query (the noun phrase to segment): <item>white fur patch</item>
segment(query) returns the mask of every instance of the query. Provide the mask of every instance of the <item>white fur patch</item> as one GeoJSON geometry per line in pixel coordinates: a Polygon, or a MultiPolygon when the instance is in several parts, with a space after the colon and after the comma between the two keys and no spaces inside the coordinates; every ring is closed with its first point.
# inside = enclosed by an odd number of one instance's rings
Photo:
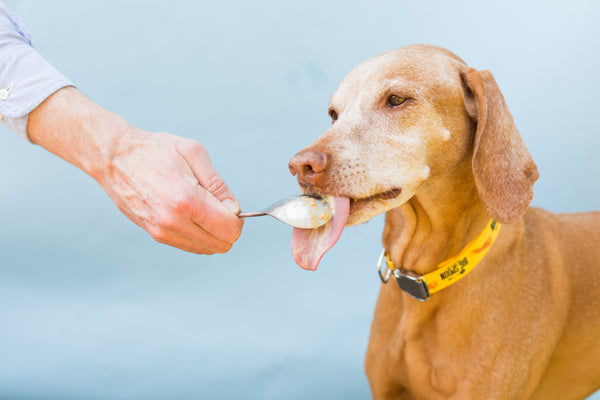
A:
{"type": "Polygon", "coordinates": [[[442,129],[441,132],[441,136],[444,141],[446,141],[450,140],[451,134],[451,132],[447,129],[442,129]]]}
{"type": "Polygon", "coordinates": [[[430,168],[426,165],[422,167],[419,175],[417,176],[423,181],[425,180],[429,177],[430,173],[430,168]]]}

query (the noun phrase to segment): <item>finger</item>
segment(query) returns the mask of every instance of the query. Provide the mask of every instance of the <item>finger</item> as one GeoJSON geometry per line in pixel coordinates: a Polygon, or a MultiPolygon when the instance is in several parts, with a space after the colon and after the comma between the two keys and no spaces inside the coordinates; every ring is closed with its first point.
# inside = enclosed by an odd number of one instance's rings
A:
{"type": "Polygon", "coordinates": [[[174,208],[166,208],[159,211],[152,219],[147,222],[148,230],[152,236],[160,240],[171,239],[174,233],[178,237],[183,237],[201,246],[220,253],[225,252],[230,249],[234,240],[227,240],[216,236],[203,228],[203,225],[199,224],[194,221],[194,217],[198,212],[202,215],[209,214],[204,221],[204,226],[210,215],[210,211],[203,211],[206,207],[207,203],[214,203],[213,206],[223,207],[216,199],[209,194],[206,194],[206,199],[202,200],[198,200],[195,191],[205,191],[197,185],[193,185],[191,191],[188,187],[189,194],[181,197],[174,208]]]}
{"type": "Polygon", "coordinates": [[[240,236],[243,225],[243,221],[235,215],[230,213],[221,202],[205,189],[198,185],[195,185],[195,199],[188,210],[187,214],[194,223],[211,235],[220,240],[230,243],[235,242],[240,236]]]}
{"type": "Polygon", "coordinates": [[[196,201],[189,205],[189,215],[193,221],[215,237],[230,243],[235,242],[241,234],[243,221],[236,216],[240,209],[239,204],[223,180],[216,172],[205,149],[198,142],[188,141],[178,150],[189,166],[200,185],[196,187],[195,193],[196,201]]]}
{"type": "Polygon", "coordinates": [[[228,188],[224,181],[215,170],[211,162],[209,154],[203,146],[196,142],[192,141],[188,141],[183,147],[180,152],[190,167],[200,185],[204,188],[222,203],[231,213],[236,214],[240,211],[240,206],[232,192],[228,188]]]}
{"type": "Polygon", "coordinates": [[[215,253],[224,253],[230,250],[232,244],[218,240],[205,232],[198,234],[197,230],[194,233],[195,237],[192,237],[187,234],[170,230],[163,227],[153,226],[146,229],[154,240],[160,243],[175,247],[188,252],[211,255],[215,253]]]}

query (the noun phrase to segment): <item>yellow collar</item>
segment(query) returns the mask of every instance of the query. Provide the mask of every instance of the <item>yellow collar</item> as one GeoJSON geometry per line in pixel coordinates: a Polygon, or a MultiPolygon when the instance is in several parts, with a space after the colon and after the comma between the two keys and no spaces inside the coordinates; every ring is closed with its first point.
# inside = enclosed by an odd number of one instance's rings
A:
{"type": "Polygon", "coordinates": [[[395,267],[386,250],[384,249],[378,261],[378,272],[383,283],[387,283],[392,273],[400,288],[413,297],[421,301],[429,299],[430,295],[447,287],[463,278],[482,260],[497,238],[501,225],[492,219],[488,223],[482,232],[456,256],[441,263],[436,270],[425,275],[420,275],[410,271],[395,267]],[[382,266],[384,260],[386,265],[382,266]]]}

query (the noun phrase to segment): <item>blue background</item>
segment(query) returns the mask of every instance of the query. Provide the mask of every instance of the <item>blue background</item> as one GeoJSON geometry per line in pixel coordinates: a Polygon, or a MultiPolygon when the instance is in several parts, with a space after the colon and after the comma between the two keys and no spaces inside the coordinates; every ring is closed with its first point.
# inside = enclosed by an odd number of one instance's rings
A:
{"type": "MultiPolygon", "coordinates": [[[[370,395],[362,364],[379,283],[375,268],[383,222],[381,216],[362,226],[346,229],[337,246],[326,255],[317,272],[305,272],[295,265],[290,252],[291,228],[269,218],[247,220],[241,239],[227,255],[198,256],[160,245],[122,215],[98,185],[81,171],[2,128],[0,139],[0,399],[367,399],[370,395]]],[[[430,43],[449,48],[475,68],[492,70],[503,92],[519,128],[541,172],[533,204],[556,212],[599,209],[600,131],[600,3],[596,1],[387,1],[155,1],[15,0],[6,2],[30,28],[36,48],[93,100],[146,130],[165,131],[198,140],[208,148],[214,164],[246,210],[256,210],[299,190],[287,167],[289,158],[328,128],[327,101],[343,77],[359,63],[379,53],[413,43],[430,43]]]]}

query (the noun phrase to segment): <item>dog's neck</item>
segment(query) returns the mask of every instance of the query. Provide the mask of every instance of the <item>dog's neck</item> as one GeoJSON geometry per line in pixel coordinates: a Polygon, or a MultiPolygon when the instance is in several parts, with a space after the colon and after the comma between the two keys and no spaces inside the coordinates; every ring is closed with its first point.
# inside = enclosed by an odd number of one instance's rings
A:
{"type": "Polygon", "coordinates": [[[397,266],[423,275],[433,271],[445,260],[458,254],[483,230],[490,218],[484,210],[477,193],[470,166],[466,164],[452,171],[451,176],[447,175],[438,179],[434,178],[418,191],[416,195],[403,205],[387,213],[383,237],[384,246],[397,266]]]}

